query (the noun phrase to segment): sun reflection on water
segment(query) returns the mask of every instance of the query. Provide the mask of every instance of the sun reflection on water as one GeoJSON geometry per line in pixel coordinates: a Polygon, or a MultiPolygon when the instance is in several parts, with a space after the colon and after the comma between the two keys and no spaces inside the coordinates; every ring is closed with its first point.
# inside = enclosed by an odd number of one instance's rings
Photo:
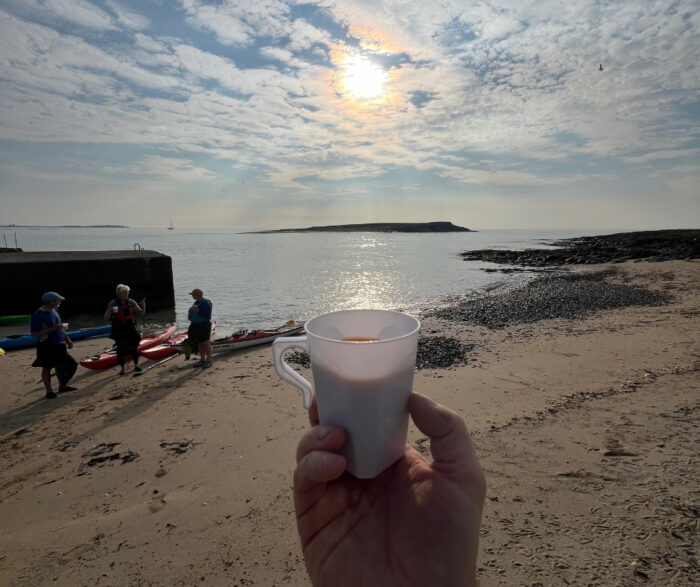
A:
{"type": "Polygon", "coordinates": [[[341,274],[336,282],[333,293],[335,298],[344,300],[343,307],[338,309],[363,308],[369,308],[388,309],[396,306],[396,278],[389,273],[382,271],[369,271],[365,270],[357,273],[348,272],[341,274]]]}
{"type": "Polygon", "coordinates": [[[341,271],[332,287],[331,298],[343,301],[342,307],[337,309],[364,308],[391,309],[396,307],[403,294],[404,278],[392,262],[393,256],[385,250],[387,243],[379,238],[363,235],[353,244],[349,260],[349,265],[354,266],[354,270],[341,271]]]}

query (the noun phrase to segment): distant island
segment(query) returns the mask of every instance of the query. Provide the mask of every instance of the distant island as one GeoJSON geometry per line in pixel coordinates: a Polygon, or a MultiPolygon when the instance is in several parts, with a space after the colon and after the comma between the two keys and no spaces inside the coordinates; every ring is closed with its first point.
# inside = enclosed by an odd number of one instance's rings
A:
{"type": "Polygon", "coordinates": [[[395,232],[408,233],[434,233],[457,232],[477,232],[464,227],[457,226],[450,222],[427,222],[425,223],[373,223],[353,224],[322,226],[314,226],[306,228],[282,229],[258,231],[245,234],[297,233],[314,232],[378,232],[391,233],[395,232]]]}
{"type": "Polygon", "coordinates": [[[28,225],[6,224],[1,224],[0,228],[132,228],[124,225],[113,225],[109,224],[99,225],[28,225]]]}

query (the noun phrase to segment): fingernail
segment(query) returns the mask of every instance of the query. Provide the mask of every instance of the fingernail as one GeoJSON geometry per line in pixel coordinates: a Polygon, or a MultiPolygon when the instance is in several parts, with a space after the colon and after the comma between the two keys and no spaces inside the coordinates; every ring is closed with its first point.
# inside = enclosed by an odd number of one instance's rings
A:
{"type": "Polygon", "coordinates": [[[324,469],[328,468],[331,461],[335,455],[334,455],[327,453],[320,453],[318,456],[318,466],[324,469]]]}
{"type": "Polygon", "coordinates": [[[317,440],[321,441],[324,440],[333,429],[333,427],[325,425],[319,425],[317,428],[316,434],[317,440]]]}

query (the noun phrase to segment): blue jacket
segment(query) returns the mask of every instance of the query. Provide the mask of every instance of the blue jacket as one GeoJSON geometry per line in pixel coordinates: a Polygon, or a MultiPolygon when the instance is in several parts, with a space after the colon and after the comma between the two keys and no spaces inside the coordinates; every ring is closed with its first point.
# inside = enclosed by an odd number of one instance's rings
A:
{"type": "Polygon", "coordinates": [[[188,319],[194,323],[200,323],[210,321],[212,313],[212,303],[209,299],[202,298],[202,300],[195,301],[192,307],[188,310],[188,319]],[[193,307],[197,307],[199,311],[195,312],[193,307]]]}

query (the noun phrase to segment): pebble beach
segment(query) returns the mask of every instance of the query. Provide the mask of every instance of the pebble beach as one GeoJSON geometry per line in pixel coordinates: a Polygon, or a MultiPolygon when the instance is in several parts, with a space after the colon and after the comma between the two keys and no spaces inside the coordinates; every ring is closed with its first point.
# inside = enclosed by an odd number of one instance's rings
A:
{"type": "MultiPolygon", "coordinates": [[[[481,532],[478,578],[481,585],[692,585],[697,580],[698,476],[700,369],[700,263],[696,259],[588,265],[545,274],[521,288],[424,310],[414,389],[461,413],[471,432],[487,478],[488,490],[481,532]]],[[[0,478],[0,585],[308,585],[296,532],[291,492],[296,442],[308,425],[298,392],[276,377],[269,346],[215,356],[212,369],[195,370],[180,357],[139,377],[118,377],[116,368],[101,372],[79,371],[72,383],[79,389],[45,402],[38,369],[31,368],[34,350],[15,351],[0,357],[0,458],[3,466],[0,478]]],[[[80,359],[108,345],[107,338],[77,342],[71,354],[80,359]]],[[[429,456],[428,441],[411,425],[408,441],[429,456]]],[[[308,378],[308,365],[300,355],[295,366],[308,378]]]]}

